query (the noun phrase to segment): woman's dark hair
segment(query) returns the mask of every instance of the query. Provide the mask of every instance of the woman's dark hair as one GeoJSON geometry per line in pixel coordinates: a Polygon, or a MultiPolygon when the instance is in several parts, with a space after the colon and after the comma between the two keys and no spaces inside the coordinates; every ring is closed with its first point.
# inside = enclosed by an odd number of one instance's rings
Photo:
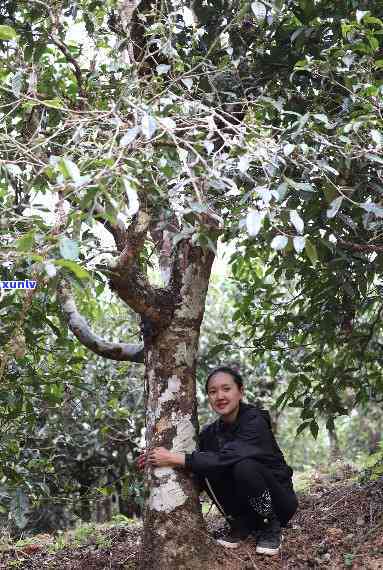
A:
{"type": "Polygon", "coordinates": [[[205,386],[205,390],[207,393],[208,389],[208,385],[210,378],[216,374],[216,373],[221,372],[231,375],[234,381],[237,385],[240,390],[243,386],[244,382],[242,376],[237,371],[232,368],[228,366],[222,366],[216,368],[212,371],[209,374],[206,381],[205,386]]]}

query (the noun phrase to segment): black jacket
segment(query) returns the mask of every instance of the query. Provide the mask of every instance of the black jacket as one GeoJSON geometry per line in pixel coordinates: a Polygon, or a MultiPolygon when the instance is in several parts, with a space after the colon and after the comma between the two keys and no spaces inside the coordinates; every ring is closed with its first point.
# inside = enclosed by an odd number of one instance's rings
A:
{"type": "Polygon", "coordinates": [[[270,470],[278,481],[292,489],[291,478],[293,471],[286,463],[283,455],[272,433],[270,417],[267,411],[253,405],[240,402],[239,414],[233,424],[225,424],[221,418],[204,427],[200,433],[198,450],[185,455],[185,466],[198,476],[206,477],[220,468],[229,467],[246,458],[254,458],[270,470]]]}

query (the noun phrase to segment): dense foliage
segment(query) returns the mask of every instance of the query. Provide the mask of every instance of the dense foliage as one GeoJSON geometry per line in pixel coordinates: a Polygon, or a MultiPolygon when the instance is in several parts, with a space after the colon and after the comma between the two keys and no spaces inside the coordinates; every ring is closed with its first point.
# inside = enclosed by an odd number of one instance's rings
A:
{"type": "MultiPolygon", "coordinates": [[[[138,442],[143,419],[131,413],[143,404],[135,367],[112,367],[93,360],[68,333],[57,302],[56,287],[64,278],[71,284],[82,312],[109,340],[125,340],[138,333],[136,322],[111,311],[110,296],[103,297],[116,253],[105,234],[108,229],[118,239],[118,224],[131,222],[141,208],[151,214],[150,236],[138,260],[142,272],[155,272],[160,260],[156,250],[159,232],[167,232],[168,246],[173,251],[184,239],[212,250],[218,233],[233,244],[233,282],[224,285],[237,305],[222,309],[225,317],[208,315],[200,360],[200,377],[228,351],[255,382],[250,384],[251,396],[299,408],[301,424],[317,436],[321,417],[333,434],[335,417],[350,412],[356,405],[373,406],[382,399],[381,360],[382,177],[383,9],[382,1],[326,0],[167,3],[158,8],[143,0],[135,13],[122,16],[122,2],[90,0],[52,2],[7,0],[0,5],[0,117],[2,128],[0,175],[1,280],[36,279],[38,288],[28,291],[6,291],[0,300],[2,462],[5,503],[9,504],[17,486],[13,511],[23,505],[26,480],[36,497],[64,494],[88,496],[78,470],[105,487],[105,466],[138,442]]],[[[218,291],[214,308],[224,299],[218,291]]],[[[126,464],[116,478],[125,477],[126,464]]]]}

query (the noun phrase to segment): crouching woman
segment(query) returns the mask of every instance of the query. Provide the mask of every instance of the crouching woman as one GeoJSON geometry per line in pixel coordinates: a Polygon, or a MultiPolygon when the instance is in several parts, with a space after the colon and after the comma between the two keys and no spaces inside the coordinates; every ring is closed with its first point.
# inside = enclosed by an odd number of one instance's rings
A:
{"type": "Polygon", "coordinates": [[[230,548],[235,548],[252,533],[256,536],[256,552],[260,554],[273,555],[278,554],[281,543],[281,527],[285,527],[297,509],[298,504],[292,483],[292,469],[287,465],[272,432],[270,418],[268,412],[255,406],[242,402],[244,390],[242,377],[234,370],[228,367],[219,367],[209,374],[206,383],[206,388],[210,405],[219,416],[217,420],[203,428],[200,435],[198,450],[190,454],[170,452],[161,446],[141,455],[138,460],[139,467],[143,468],[146,463],[156,467],[184,467],[193,473],[229,523],[229,531],[217,540],[221,545],[230,548]]]}

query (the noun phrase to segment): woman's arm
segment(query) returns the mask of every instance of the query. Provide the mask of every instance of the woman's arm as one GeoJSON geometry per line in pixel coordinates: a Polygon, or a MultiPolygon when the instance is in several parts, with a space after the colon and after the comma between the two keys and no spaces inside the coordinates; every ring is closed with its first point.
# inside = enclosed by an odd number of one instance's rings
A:
{"type": "Polygon", "coordinates": [[[185,453],[172,452],[163,447],[156,447],[151,450],[140,455],[137,461],[138,467],[142,469],[148,464],[154,467],[185,467],[185,453]]]}
{"type": "MultiPolygon", "coordinates": [[[[157,447],[148,452],[144,451],[137,459],[137,464],[140,470],[145,468],[146,463],[156,467],[188,467],[187,462],[186,454],[184,453],[172,452],[163,447],[157,447]]],[[[206,427],[200,431],[198,439],[198,444],[197,448],[201,451],[204,450],[204,438],[207,432],[206,427]]],[[[200,482],[201,486],[202,482],[200,482]]]]}

